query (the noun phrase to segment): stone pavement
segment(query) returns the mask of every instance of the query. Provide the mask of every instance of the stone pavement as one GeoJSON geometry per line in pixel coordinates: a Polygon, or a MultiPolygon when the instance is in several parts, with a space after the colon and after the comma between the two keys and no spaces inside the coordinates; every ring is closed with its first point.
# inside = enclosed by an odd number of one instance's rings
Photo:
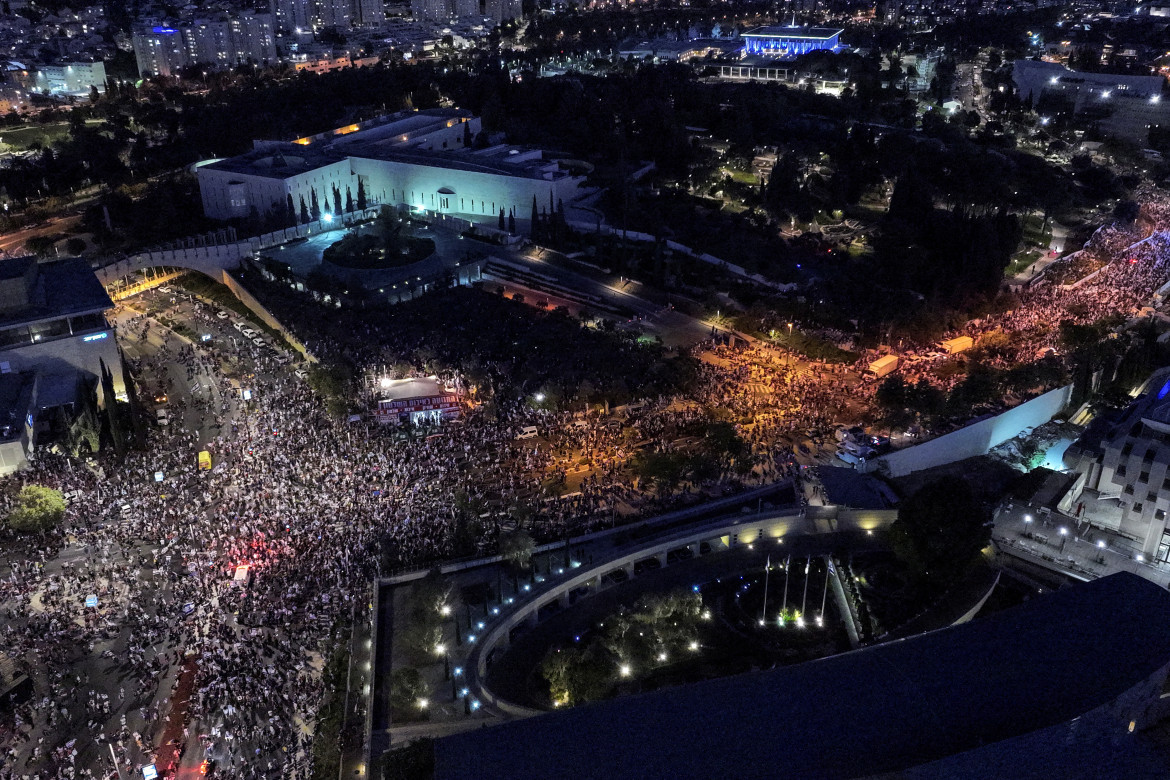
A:
{"type": "Polygon", "coordinates": [[[992,537],[1000,552],[1025,562],[1077,580],[1087,581],[1120,571],[1129,571],[1166,587],[1170,587],[1170,564],[1147,560],[1141,553],[1136,542],[1117,533],[1092,526],[1073,517],[1041,507],[1009,502],[1001,506],[995,513],[995,526],[992,537]]]}

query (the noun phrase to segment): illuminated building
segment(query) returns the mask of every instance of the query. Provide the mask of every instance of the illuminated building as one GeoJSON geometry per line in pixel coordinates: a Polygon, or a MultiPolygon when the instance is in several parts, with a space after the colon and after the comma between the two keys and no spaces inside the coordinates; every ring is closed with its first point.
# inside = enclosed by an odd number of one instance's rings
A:
{"type": "Polygon", "coordinates": [[[358,198],[359,184],[369,204],[404,206],[488,222],[497,220],[501,211],[523,219],[529,217],[534,199],[544,210],[561,201],[567,204],[580,195],[581,176],[571,174],[554,161],[545,160],[541,151],[500,144],[476,149],[467,144],[480,133],[480,119],[458,109],[434,109],[416,112],[407,111],[290,142],[257,141],[253,152],[200,166],[197,172],[205,213],[216,220],[245,217],[251,214],[284,213],[290,200],[299,214],[302,202],[311,208],[315,198],[322,215],[336,212],[335,190],[343,202],[358,198]]]}
{"type": "Polygon", "coordinates": [[[1151,128],[1170,126],[1170,100],[1162,100],[1162,90],[1165,80],[1160,76],[1133,76],[1073,71],[1058,63],[1018,59],[1013,66],[1013,77],[1020,99],[1043,115],[1050,113],[1065,113],[1097,126],[1103,135],[1127,140],[1142,145],[1147,145],[1151,128]]]}
{"type": "Polygon", "coordinates": [[[839,36],[843,31],[839,29],[791,26],[770,26],[756,28],[743,34],[746,55],[759,55],[782,59],[792,58],[815,51],[824,51],[837,52],[848,48],[839,42],[839,36]]]}

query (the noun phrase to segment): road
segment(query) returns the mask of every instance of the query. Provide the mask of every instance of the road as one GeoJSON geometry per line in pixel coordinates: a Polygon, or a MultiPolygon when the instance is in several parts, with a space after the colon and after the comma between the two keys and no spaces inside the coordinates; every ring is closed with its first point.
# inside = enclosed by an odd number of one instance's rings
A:
{"type": "Polygon", "coordinates": [[[44,224],[29,227],[0,236],[0,252],[13,256],[18,256],[25,253],[24,246],[27,241],[32,238],[69,232],[80,224],[81,218],[80,214],[69,214],[53,218],[44,224]]]}

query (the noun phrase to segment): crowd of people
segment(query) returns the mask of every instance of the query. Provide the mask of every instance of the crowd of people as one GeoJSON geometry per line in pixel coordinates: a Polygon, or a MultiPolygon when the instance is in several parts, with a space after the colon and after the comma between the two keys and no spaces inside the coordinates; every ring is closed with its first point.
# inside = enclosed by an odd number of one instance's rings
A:
{"type": "MultiPolygon", "coordinates": [[[[826,431],[856,412],[871,389],[849,366],[801,362],[763,343],[737,348],[707,343],[695,348],[699,374],[689,397],[656,396],[612,413],[549,411],[527,401],[502,399],[474,406],[439,435],[407,435],[389,426],[331,415],[305,383],[253,345],[188,342],[144,314],[126,314],[119,326],[124,341],[154,345],[135,361],[144,386],[170,392],[205,377],[203,392],[175,402],[179,417],[119,463],[40,454],[30,468],[7,479],[0,496],[9,503],[24,483],[56,487],[71,498],[64,523],[55,532],[23,541],[26,553],[0,569],[0,631],[4,652],[32,678],[34,695],[0,723],[0,780],[99,777],[108,773],[108,752],[123,767],[140,766],[157,757],[170,718],[182,717],[183,736],[240,778],[307,777],[311,763],[314,717],[323,695],[321,671],[342,626],[362,618],[372,577],[392,569],[492,550],[502,531],[522,526],[539,540],[561,539],[675,506],[685,494],[647,490],[633,465],[638,450],[695,446],[692,434],[724,417],[747,446],[750,469],[740,469],[735,484],[778,482],[798,475],[794,449],[810,431],[826,431]],[[169,698],[186,667],[193,669],[190,702],[180,711],[169,698]],[[251,398],[244,400],[223,366],[247,378],[251,398]],[[231,574],[240,565],[250,566],[251,581],[238,587],[231,574]],[[210,451],[214,468],[199,468],[199,451],[210,451]]],[[[1020,307],[967,330],[972,337],[996,328],[1025,334],[1013,359],[1024,360],[1054,342],[1053,322],[1087,322],[1141,308],[1170,277],[1169,214],[1151,209],[1154,232],[1141,243],[1114,248],[1110,263],[1074,288],[1042,284],[1022,293],[1020,307]]],[[[323,354],[341,354],[356,365],[374,366],[409,352],[372,323],[343,342],[302,329],[303,341],[323,354]]],[[[491,365],[488,374],[506,375],[507,365],[491,365]]]]}

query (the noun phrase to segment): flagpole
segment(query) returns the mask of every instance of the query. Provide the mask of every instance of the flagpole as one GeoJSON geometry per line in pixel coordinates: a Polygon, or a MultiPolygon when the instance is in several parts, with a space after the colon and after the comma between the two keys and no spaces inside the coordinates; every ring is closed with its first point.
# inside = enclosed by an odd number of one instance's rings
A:
{"type": "Polygon", "coordinates": [[[765,570],[765,588],[763,600],[763,606],[760,623],[762,625],[766,623],[766,610],[770,572],[770,552],[767,558],[765,570]]]}

